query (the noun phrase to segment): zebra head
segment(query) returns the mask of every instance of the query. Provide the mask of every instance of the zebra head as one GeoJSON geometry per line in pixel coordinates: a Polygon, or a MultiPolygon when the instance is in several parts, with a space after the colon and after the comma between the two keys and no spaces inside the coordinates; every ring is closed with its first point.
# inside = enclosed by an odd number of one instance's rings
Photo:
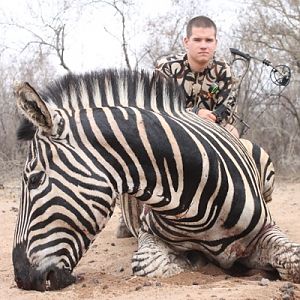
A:
{"type": "Polygon", "coordinates": [[[14,239],[13,258],[15,280],[19,288],[32,289],[43,291],[47,289],[61,289],[76,281],[72,271],[97,234],[105,225],[112,212],[115,197],[111,188],[107,183],[105,175],[94,169],[89,164],[91,157],[86,157],[80,151],[70,130],[70,117],[67,112],[50,103],[45,102],[29,84],[25,83],[16,88],[17,104],[27,120],[19,129],[19,137],[25,139],[31,139],[28,156],[23,173],[20,206],[14,239]]]}

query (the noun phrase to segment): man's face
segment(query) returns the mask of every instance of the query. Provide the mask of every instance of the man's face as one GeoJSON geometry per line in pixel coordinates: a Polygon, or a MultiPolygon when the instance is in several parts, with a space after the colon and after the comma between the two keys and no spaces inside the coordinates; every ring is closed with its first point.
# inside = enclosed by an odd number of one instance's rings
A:
{"type": "Polygon", "coordinates": [[[184,41],[184,45],[186,49],[188,55],[188,59],[194,64],[202,65],[204,66],[213,58],[215,50],[216,50],[217,42],[215,35],[215,29],[212,27],[207,28],[199,27],[192,27],[192,34],[189,38],[185,37],[184,41]]]}

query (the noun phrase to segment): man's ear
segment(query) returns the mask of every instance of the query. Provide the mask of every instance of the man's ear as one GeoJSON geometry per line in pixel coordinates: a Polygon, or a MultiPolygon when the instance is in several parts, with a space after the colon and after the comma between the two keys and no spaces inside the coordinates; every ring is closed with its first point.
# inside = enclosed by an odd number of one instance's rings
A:
{"type": "Polygon", "coordinates": [[[47,104],[40,96],[37,92],[27,81],[16,86],[14,92],[17,98],[17,107],[30,122],[41,130],[44,134],[49,135],[55,135],[59,134],[58,128],[62,127],[63,122],[62,118],[52,118],[56,115],[47,104]]]}
{"type": "Polygon", "coordinates": [[[185,49],[189,48],[188,47],[188,41],[189,41],[188,37],[184,37],[183,42],[185,49]]]}

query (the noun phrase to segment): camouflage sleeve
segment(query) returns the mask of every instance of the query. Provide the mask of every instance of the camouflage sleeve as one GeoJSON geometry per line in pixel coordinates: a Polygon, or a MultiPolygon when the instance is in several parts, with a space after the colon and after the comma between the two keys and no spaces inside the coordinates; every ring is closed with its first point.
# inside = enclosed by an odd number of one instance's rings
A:
{"type": "Polygon", "coordinates": [[[219,122],[223,120],[223,119],[227,120],[228,117],[232,115],[235,109],[236,103],[236,98],[233,92],[233,79],[230,66],[226,63],[223,68],[222,68],[218,77],[218,81],[219,91],[216,95],[216,105],[214,110],[213,111],[219,120],[219,122]]]}
{"type": "Polygon", "coordinates": [[[173,78],[175,77],[174,74],[172,74],[171,66],[169,62],[165,59],[162,59],[158,61],[155,67],[155,71],[167,78],[173,78]]]}

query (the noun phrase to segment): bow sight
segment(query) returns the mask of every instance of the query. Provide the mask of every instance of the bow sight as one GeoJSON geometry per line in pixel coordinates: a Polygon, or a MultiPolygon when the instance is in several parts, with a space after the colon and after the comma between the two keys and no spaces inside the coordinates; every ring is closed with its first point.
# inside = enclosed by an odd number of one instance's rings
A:
{"type": "MultiPolygon", "coordinates": [[[[291,78],[291,72],[290,68],[286,65],[281,64],[281,65],[274,66],[270,61],[266,59],[262,59],[243,52],[237,49],[233,48],[229,48],[232,55],[231,66],[233,66],[236,62],[241,61],[246,67],[238,78],[239,78],[233,92],[236,98],[238,96],[241,84],[245,76],[249,69],[251,59],[253,59],[261,62],[265,65],[271,68],[270,74],[270,78],[271,82],[277,86],[282,88],[280,94],[289,83],[291,78]]],[[[242,129],[242,133],[244,133],[250,128],[248,124],[234,111],[233,115],[237,121],[238,120],[243,125],[242,129]]]]}
{"type": "Polygon", "coordinates": [[[230,52],[234,57],[233,61],[235,61],[241,59],[235,56],[239,56],[243,59],[249,62],[252,58],[263,63],[264,65],[269,66],[272,68],[270,74],[270,78],[273,83],[278,86],[286,86],[289,84],[291,77],[291,72],[290,68],[286,65],[281,65],[273,66],[271,62],[269,60],[265,59],[261,59],[259,58],[246,53],[241,52],[241,51],[234,48],[230,48],[230,52]]]}

